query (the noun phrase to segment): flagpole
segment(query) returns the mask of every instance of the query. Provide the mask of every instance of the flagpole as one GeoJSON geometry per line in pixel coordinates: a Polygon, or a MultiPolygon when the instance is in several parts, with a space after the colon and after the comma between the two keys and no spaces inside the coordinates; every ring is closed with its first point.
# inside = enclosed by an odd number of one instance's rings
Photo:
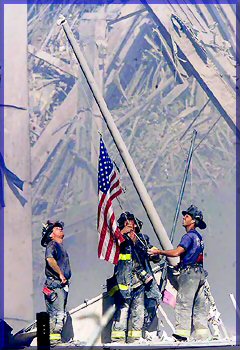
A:
{"type": "MultiPolygon", "coordinates": [[[[58,21],[58,25],[61,25],[72,48],[81,69],[86,79],[92,93],[104,119],[111,134],[122,159],[126,167],[130,177],[138,194],[160,244],[164,250],[173,249],[172,244],[156,210],[150,197],[143,183],[132,159],[117,127],[102,95],[97,85],[85,59],[77,43],[65,17],[61,15],[58,21]]],[[[179,262],[179,258],[172,258],[168,257],[169,262],[174,266],[179,262]]]]}

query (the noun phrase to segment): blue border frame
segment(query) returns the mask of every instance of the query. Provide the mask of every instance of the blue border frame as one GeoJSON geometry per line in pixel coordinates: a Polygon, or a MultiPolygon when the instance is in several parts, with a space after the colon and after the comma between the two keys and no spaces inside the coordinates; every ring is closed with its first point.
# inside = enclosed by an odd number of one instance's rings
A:
{"type": "MultiPolygon", "coordinates": [[[[240,175],[240,140],[236,139],[236,302],[239,308],[240,296],[240,286],[239,271],[240,273],[239,265],[239,261],[238,255],[240,247],[239,233],[240,221],[239,210],[240,212],[240,181],[239,183],[240,175]]],[[[236,125],[239,130],[240,127],[240,110],[238,105],[240,102],[240,84],[238,80],[240,76],[240,69],[239,64],[240,59],[239,55],[240,43],[240,1],[238,0],[236,2],[236,17],[237,21],[236,30],[237,35],[236,36],[236,46],[238,50],[236,50],[236,60],[237,64],[236,71],[236,125]]],[[[238,345],[240,345],[240,317],[239,313],[236,313],[236,340],[238,345]]]]}
{"type": "MultiPolygon", "coordinates": [[[[0,319],[4,319],[4,208],[0,208],[0,280],[1,284],[0,291],[0,319]]],[[[0,0],[0,33],[3,33],[0,37],[0,56],[1,72],[0,95],[0,104],[3,105],[4,103],[4,45],[4,39],[3,35],[4,31],[4,5],[0,0]]],[[[4,108],[0,106],[0,152],[4,155],[4,108]]],[[[4,343],[3,333],[4,331],[3,327],[0,327],[0,350],[4,343]]]]}
{"type": "MultiPolygon", "coordinates": [[[[113,4],[141,4],[142,0],[104,0],[70,0],[68,1],[58,0],[0,0],[0,64],[2,63],[1,81],[0,86],[0,104],[4,105],[4,34],[4,4],[35,4],[37,1],[37,4],[84,4],[89,5],[94,4],[98,5],[115,3],[113,4]]],[[[236,217],[236,298],[238,306],[240,305],[240,285],[238,276],[239,272],[239,264],[238,254],[240,246],[239,245],[239,237],[240,215],[238,216],[240,209],[240,185],[239,181],[240,171],[240,140],[236,140],[236,217]]],[[[0,208],[0,281],[2,281],[0,289],[0,319],[4,319],[4,208],[0,208]]],[[[216,4],[220,5],[225,4],[236,4],[237,15],[236,18],[238,17],[237,24],[237,32],[236,43],[238,48],[240,49],[240,0],[184,0],[177,1],[169,0],[168,2],[178,4],[185,3],[192,4],[216,4]]],[[[4,108],[0,106],[0,150],[4,155],[4,108]]],[[[238,88],[236,86],[236,93],[237,101],[236,105],[237,127],[240,131],[240,111],[238,107],[240,92],[240,83],[238,88]]],[[[237,344],[240,345],[240,315],[236,314],[236,336],[237,344]]],[[[240,58],[237,50],[237,77],[240,78],[240,58]]],[[[162,4],[166,3],[166,0],[148,0],[148,4],[162,4]]],[[[3,334],[0,334],[0,350],[3,345],[4,340],[3,338],[3,334]]]]}
{"type": "MultiPolygon", "coordinates": [[[[60,0],[37,0],[37,5],[46,4],[81,4],[92,5],[97,4],[95,5],[109,4],[113,3],[114,4],[142,4],[142,0],[86,0],[70,0],[66,1],[60,0]]],[[[235,4],[239,1],[237,0],[185,0],[187,1],[182,0],[176,1],[171,0],[167,1],[170,2],[174,4],[207,4],[205,5],[211,4],[215,4],[219,5],[224,4],[235,4]]],[[[36,0],[3,0],[3,4],[36,4],[36,0]]],[[[148,0],[147,2],[150,4],[165,4],[167,0],[148,0]]]]}

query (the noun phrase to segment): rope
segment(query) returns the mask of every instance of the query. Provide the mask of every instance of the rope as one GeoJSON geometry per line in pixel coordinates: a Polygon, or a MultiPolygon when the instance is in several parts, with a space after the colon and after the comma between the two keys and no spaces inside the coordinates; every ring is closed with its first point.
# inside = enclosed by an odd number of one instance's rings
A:
{"type": "Polygon", "coordinates": [[[187,128],[183,134],[180,138],[179,141],[181,141],[188,131],[192,126],[202,112],[210,101],[210,99],[207,100],[207,101],[197,114],[190,124],[187,128]]]}
{"type": "Polygon", "coordinates": [[[217,119],[209,130],[197,145],[194,149],[194,151],[199,147],[202,142],[206,139],[209,134],[216,125],[218,122],[222,117],[221,115],[220,117],[217,118],[219,119],[217,119]]]}

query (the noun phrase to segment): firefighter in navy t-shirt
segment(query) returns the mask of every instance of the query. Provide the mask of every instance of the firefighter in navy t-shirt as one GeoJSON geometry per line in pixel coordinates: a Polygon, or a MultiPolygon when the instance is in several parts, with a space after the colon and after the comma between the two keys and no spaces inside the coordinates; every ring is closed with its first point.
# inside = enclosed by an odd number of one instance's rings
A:
{"type": "Polygon", "coordinates": [[[152,248],[147,251],[151,255],[159,254],[170,257],[175,257],[180,256],[178,284],[178,290],[176,308],[176,330],[174,336],[176,340],[184,341],[188,340],[191,334],[196,339],[207,339],[209,336],[209,332],[207,323],[208,317],[204,292],[205,274],[203,267],[203,255],[204,245],[202,237],[196,228],[204,229],[206,228],[206,224],[203,220],[202,212],[195,206],[191,205],[187,210],[182,212],[183,216],[183,225],[186,231],[176,249],[168,250],[161,250],[152,248]]]}
{"type": "Polygon", "coordinates": [[[61,335],[64,324],[66,320],[66,308],[68,293],[69,281],[71,277],[71,269],[68,254],[63,244],[64,236],[64,223],[59,221],[53,223],[49,221],[43,226],[42,233],[41,246],[46,247],[45,256],[45,263],[46,261],[45,269],[46,279],[43,290],[44,294],[47,311],[50,317],[50,347],[64,345],[61,340],[61,335]]]}

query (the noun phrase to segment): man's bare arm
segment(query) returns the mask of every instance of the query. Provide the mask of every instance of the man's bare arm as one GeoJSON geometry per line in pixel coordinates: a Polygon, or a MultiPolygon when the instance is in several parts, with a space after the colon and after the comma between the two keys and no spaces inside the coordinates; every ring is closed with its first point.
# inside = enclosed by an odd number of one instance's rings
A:
{"type": "Polygon", "coordinates": [[[177,257],[184,253],[185,251],[185,249],[183,247],[179,246],[175,249],[169,250],[161,250],[156,248],[152,248],[148,250],[149,255],[158,255],[156,254],[163,255],[169,257],[177,257]]]}
{"type": "Polygon", "coordinates": [[[63,284],[67,282],[67,280],[62,272],[55,259],[53,258],[46,258],[47,261],[51,268],[58,274],[60,279],[63,284]]]}

